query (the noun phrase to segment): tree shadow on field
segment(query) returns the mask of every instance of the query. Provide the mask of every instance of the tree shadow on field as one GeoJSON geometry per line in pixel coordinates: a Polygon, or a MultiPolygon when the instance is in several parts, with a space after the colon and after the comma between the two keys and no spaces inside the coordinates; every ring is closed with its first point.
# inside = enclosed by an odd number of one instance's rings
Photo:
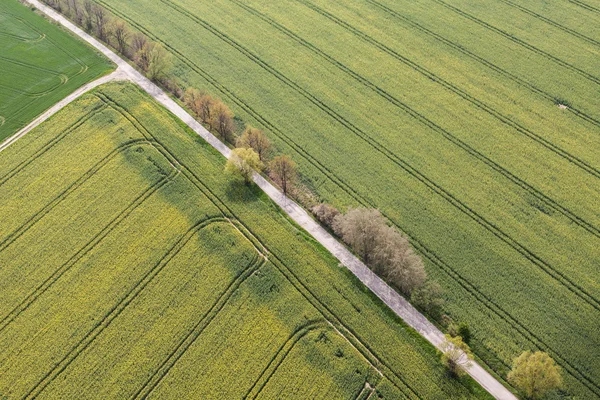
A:
{"type": "Polygon", "coordinates": [[[249,203],[253,202],[258,201],[261,194],[262,193],[258,187],[254,184],[246,185],[242,179],[230,176],[224,178],[228,180],[225,188],[225,192],[226,200],[231,202],[240,203],[249,203]]]}

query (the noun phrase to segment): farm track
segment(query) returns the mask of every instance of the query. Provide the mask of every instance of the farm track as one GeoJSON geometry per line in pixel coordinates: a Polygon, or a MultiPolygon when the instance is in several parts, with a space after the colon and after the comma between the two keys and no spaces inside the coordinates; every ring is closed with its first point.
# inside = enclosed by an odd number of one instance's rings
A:
{"type": "Polygon", "coordinates": [[[279,367],[285,360],[290,352],[300,340],[313,331],[320,328],[325,328],[329,326],[327,322],[322,320],[316,320],[314,321],[310,321],[298,327],[280,347],[256,380],[243,397],[245,399],[256,399],[268,383],[279,367]]]}
{"type": "MultiPolygon", "coordinates": [[[[552,209],[560,213],[576,224],[600,239],[600,230],[596,227],[541,192],[469,145],[393,96],[380,87],[376,85],[327,54],[323,51],[276,22],[269,17],[246,5],[236,0],[230,0],[240,7],[258,17],[311,51],[328,61],[353,78],[402,110],[418,121],[445,138],[469,154],[482,162],[518,186],[532,195],[552,209]]],[[[402,56],[366,35],[369,43],[373,42],[390,52],[389,54],[402,61],[406,58],[402,56]]],[[[340,21],[344,27],[358,35],[355,29],[340,21]]],[[[430,76],[423,71],[423,75],[437,82],[438,77],[430,76]]],[[[455,93],[463,93],[460,89],[456,88],[455,93]]],[[[411,60],[407,60],[406,65],[413,64],[411,60]]],[[[412,69],[422,69],[419,65],[412,69]]],[[[477,99],[470,102],[476,105],[477,99]]],[[[447,84],[453,87],[450,83],[447,84]]]]}
{"type": "Polygon", "coordinates": [[[267,262],[265,259],[256,255],[248,267],[241,271],[240,273],[217,298],[210,308],[200,319],[189,333],[180,341],[176,347],[162,363],[154,373],[131,398],[134,399],[143,399],[147,398],[182,356],[196,340],[204,330],[214,319],[227,303],[230,298],[239,288],[243,282],[267,262]]]}
{"type": "Polygon", "coordinates": [[[36,213],[18,228],[7,236],[4,240],[0,242],[0,252],[3,251],[13,243],[66,198],[72,193],[86,182],[111,161],[111,160],[122,152],[135,145],[153,145],[144,139],[138,139],[126,142],[116,148],[104,157],[85,173],[60,193],[54,199],[36,213]]]}
{"type": "Polygon", "coordinates": [[[240,220],[227,205],[223,202],[203,183],[201,179],[182,163],[155,137],[147,129],[138,119],[123,108],[115,101],[104,94],[96,94],[134,124],[147,139],[158,143],[164,151],[163,155],[172,163],[176,164],[184,176],[220,210],[224,216],[233,218],[240,225],[240,232],[257,248],[266,249],[272,263],[279,271],[313,307],[319,311],[329,323],[337,329],[364,358],[375,370],[386,369],[385,377],[408,398],[420,398],[415,390],[409,386],[407,382],[390,367],[378,358],[370,347],[361,341],[354,331],[344,325],[333,312],[322,303],[301,281],[276,255],[272,253],[264,243],[245,225],[240,220]],[[413,396],[406,393],[407,389],[413,396]]]}
{"type": "MultiPolygon", "coordinates": [[[[366,2],[382,10],[391,16],[404,22],[409,26],[459,52],[485,66],[500,75],[512,81],[545,99],[553,103],[556,103],[556,97],[533,84],[513,74],[462,46],[421,25],[392,9],[374,0],[363,0],[366,2]]],[[[600,120],[570,105],[566,110],[587,122],[592,124],[600,128],[600,120]]]]}
{"type": "Polygon", "coordinates": [[[600,85],[600,78],[597,77],[553,55],[542,50],[535,46],[528,43],[521,39],[478,18],[442,0],[430,0],[441,5],[446,8],[463,17],[472,21],[490,31],[496,33],[525,48],[535,53],[544,57],[557,64],[578,74],[584,78],[590,81],[600,85]]]}
{"type": "Polygon", "coordinates": [[[596,46],[600,46],[600,42],[594,39],[580,33],[542,15],[533,11],[514,2],[510,0],[497,0],[519,10],[556,28],[565,32],[573,36],[583,40],[596,46]]]}
{"type": "Polygon", "coordinates": [[[59,375],[98,337],[147,286],[169,263],[200,230],[214,223],[225,222],[229,222],[225,219],[220,217],[214,217],[198,222],[187,231],[158,261],[112,309],[100,320],[96,324],[60,361],[56,363],[30,391],[25,396],[25,398],[35,398],[59,375]]]}
{"type": "Polygon", "coordinates": [[[582,1],[578,0],[567,0],[571,3],[579,6],[589,11],[595,12],[600,14],[600,8],[597,8],[586,3],[582,1]]]}
{"type": "MultiPolygon", "coordinates": [[[[406,234],[413,246],[433,264],[445,273],[467,292],[494,314],[506,322],[520,333],[522,337],[536,347],[548,351],[571,376],[592,391],[600,396],[600,386],[593,381],[587,374],[569,362],[559,353],[534,334],[509,313],[467,280],[454,268],[448,264],[419,240],[408,230],[383,212],[381,213],[406,234]]],[[[147,29],[111,7],[100,0],[96,0],[116,15],[125,20],[153,40],[162,44],[186,65],[198,74],[225,96],[296,151],[299,155],[307,160],[325,176],[362,206],[374,208],[374,203],[360,195],[345,182],[304,150],[290,138],[285,135],[282,131],[257,112],[234,93],[211,76],[205,71],[179,51],[160,39],[147,29]]]]}
{"type": "Polygon", "coordinates": [[[145,201],[157,191],[168,183],[171,182],[178,173],[175,169],[171,174],[165,176],[155,183],[150,186],[132,202],[107,225],[91,239],[66,262],[54,272],[32,292],[27,295],[12,311],[0,320],[0,333],[4,331],[8,326],[36,300],[52,286],[56,281],[76,264],[80,260],[93,249],[117,226],[145,201]]]}
{"type": "MultiPolygon", "coordinates": [[[[505,125],[510,127],[530,139],[539,144],[583,170],[596,178],[600,178],[600,170],[596,168],[508,117],[449,82],[387,46],[330,13],[305,0],[296,0],[319,14],[347,30],[368,43],[372,45],[434,82],[439,84],[448,90],[464,99],[477,108],[487,113],[505,125]]],[[[382,89],[341,64],[323,52],[323,56],[331,58],[330,62],[336,64],[356,79],[368,82],[364,84],[370,87],[389,101],[406,112],[421,123],[444,136],[470,154],[477,153],[477,158],[486,160],[494,164],[494,169],[504,174],[510,173],[446,130],[382,89]]]]}
{"type": "Polygon", "coordinates": [[[88,113],[82,116],[68,127],[61,133],[48,142],[36,152],[17,165],[6,174],[0,178],[0,186],[4,185],[7,181],[23,170],[26,167],[57,144],[68,135],[76,130],[97,114],[103,111],[106,107],[106,105],[102,104],[93,109],[88,113]]]}
{"type": "Polygon", "coordinates": [[[547,262],[510,236],[435,182],[427,177],[407,162],[399,157],[346,119],[323,102],[275,69],[248,50],[200,18],[177,6],[165,0],[160,1],[185,15],[239,51],[289,87],[293,89],[327,114],[334,120],[361,139],[402,169],[413,178],[419,181],[436,194],[491,233],[514,250],[564,286],[574,294],[600,312],[600,301],[547,262]]]}

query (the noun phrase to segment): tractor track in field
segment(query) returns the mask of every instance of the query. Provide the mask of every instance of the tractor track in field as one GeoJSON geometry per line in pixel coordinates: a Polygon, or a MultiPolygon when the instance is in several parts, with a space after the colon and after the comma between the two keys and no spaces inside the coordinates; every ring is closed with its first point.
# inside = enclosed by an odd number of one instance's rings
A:
{"type": "Polygon", "coordinates": [[[579,0],[566,0],[571,3],[579,6],[589,11],[600,14],[600,8],[595,7],[584,2],[579,0]]]}
{"type": "MultiPolygon", "coordinates": [[[[457,95],[479,109],[490,115],[503,124],[511,128],[542,146],[596,178],[600,178],[600,170],[574,155],[561,148],[510,118],[502,114],[492,107],[472,96],[465,91],[418,64],[330,13],[305,0],[296,0],[326,18],[350,32],[356,36],[402,63],[432,81],[442,86],[449,91],[457,95]]],[[[374,90],[384,98],[404,111],[424,125],[441,134],[450,141],[504,175],[516,184],[515,178],[520,181],[519,185],[523,187],[524,182],[519,178],[474,149],[454,135],[395,97],[342,64],[306,41],[307,45],[312,47],[314,52],[327,59],[355,79],[374,90]]],[[[528,185],[529,190],[537,190],[528,185]]]]}
{"type": "Polygon", "coordinates": [[[375,354],[371,348],[360,340],[356,333],[342,323],[331,310],[318,300],[317,296],[308,289],[291,269],[265,246],[251,230],[241,222],[229,207],[224,203],[203,183],[201,179],[175,157],[138,119],[123,108],[115,101],[106,95],[97,93],[96,95],[111,105],[114,109],[119,111],[126,118],[148,139],[159,144],[164,151],[163,155],[172,163],[177,165],[182,174],[221,211],[225,217],[231,216],[239,225],[241,233],[257,248],[265,249],[270,258],[271,262],[276,268],[302,296],[326,318],[329,322],[365,359],[376,370],[384,369],[387,373],[386,378],[409,398],[412,397],[406,393],[406,388],[413,394],[413,398],[419,398],[417,392],[398,374],[375,354]]]}
{"type": "Polygon", "coordinates": [[[144,139],[138,139],[136,140],[131,140],[122,144],[113,150],[99,161],[80,177],[72,183],[41,209],[31,216],[28,220],[7,236],[0,243],[0,253],[6,249],[33,226],[77,189],[85,183],[119,154],[124,151],[134,146],[151,145],[153,144],[144,139]]]}
{"type": "Polygon", "coordinates": [[[165,176],[150,186],[144,191],[122,211],[116,216],[99,232],[80,249],[47,278],[35,289],[31,292],[15,307],[5,316],[0,321],[0,333],[4,331],[10,324],[44,293],[62,276],[87,254],[92,250],[117,226],[150,197],[161,188],[172,181],[179,172],[175,170],[170,174],[165,176]]]}
{"type": "Polygon", "coordinates": [[[600,41],[596,40],[581,33],[565,26],[553,20],[531,10],[510,0],[499,0],[499,1],[519,10],[524,13],[525,13],[550,25],[571,35],[587,42],[596,46],[600,46],[600,41]]]}
{"type": "Polygon", "coordinates": [[[180,237],[149,271],[126,293],[124,297],[113,306],[73,348],[42,377],[23,398],[29,399],[36,398],[58,376],[83,352],[89,347],[92,343],[122,312],[171,261],[199,231],[214,223],[227,223],[227,219],[220,217],[213,217],[198,222],[188,229],[186,233],[180,237]]]}
{"type": "Polygon", "coordinates": [[[600,78],[597,77],[541,49],[509,33],[486,22],[442,0],[430,0],[435,3],[436,3],[457,14],[479,25],[488,30],[506,38],[514,43],[535,53],[557,64],[578,74],[587,80],[600,85],[600,78]]]}
{"type": "Polygon", "coordinates": [[[75,131],[97,114],[105,110],[107,106],[103,105],[99,105],[98,107],[95,107],[89,112],[82,116],[68,127],[63,130],[61,134],[58,135],[48,142],[37,151],[14,167],[14,168],[7,172],[4,176],[0,178],[0,186],[4,185],[7,181],[23,170],[26,167],[53,147],[71,133],[75,131]]]}
{"type": "Polygon", "coordinates": [[[328,327],[330,325],[324,320],[317,320],[307,322],[296,328],[284,343],[279,348],[260,374],[253,384],[243,397],[245,399],[256,399],[268,383],[279,367],[285,360],[297,343],[310,333],[315,330],[328,327]]]}
{"type": "Polygon", "coordinates": [[[165,4],[188,17],[239,51],[289,87],[293,89],[344,127],[391,161],[413,178],[417,180],[493,235],[565,287],[582,300],[598,311],[600,311],[600,301],[587,291],[539,256],[514,239],[495,224],[489,221],[484,217],[441,186],[426,176],[406,161],[402,159],[392,152],[388,148],[369,136],[362,130],[327,105],[322,101],[304,89],[255,55],[247,49],[203,20],[176,5],[170,3],[166,0],[160,0],[165,4]]]}
{"type": "MultiPolygon", "coordinates": [[[[347,67],[327,54],[323,51],[300,37],[267,16],[237,0],[230,0],[242,8],[265,21],[278,30],[345,72],[357,81],[370,89],[432,130],[441,135],[452,143],[505,177],[513,183],[529,193],[552,209],[562,214],[571,221],[600,239],[600,229],[591,224],[554,200],[501,166],[460,139],[424,116],[381,88],[347,67]]],[[[389,51],[391,55],[400,60],[406,58],[369,37],[368,42],[373,41],[389,51]]],[[[439,80],[445,82],[437,76],[429,76],[429,72],[422,74],[435,81],[439,80]]],[[[458,93],[459,91],[470,98],[470,96],[457,88],[453,92],[458,93]]],[[[477,105],[478,100],[474,99],[470,103],[477,105]]],[[[415,64],[411,61],[406,61],[407,65],[415,64]]],[[[598,172],[595,176],[600,177],[600,170],[598,172]]],[[[342,23],[345,28],[347,23],[342,23]]],[[[493,110],[488,113],[496,112],[493,110]]],[[[450,83],[446,83],[453,87],[450,83]]]]}
{"type": "MultiPolygon", "coordinates": [[[[411,232],[382,212],[396,226],[409,237],[410,241],[416,249],[466,291],[470,295],[494,314],[517,330],[522,337],[536,347],[548,351],[572,377],[600,396],[600,386],[593,381],[587,374],[569,362],[559,353],[553,349],[510,314],[466,279],[454,268],[441,259],[438,255],[419,240],[411,232]]],[[[257,112],[234,93],[216,80],[196,64],[176,49],[160,39],[145,28],[100,0],[96,0],[113,13],[123,19],[155,41],[161,43],[186,65],[201,76],[226,97],[241,108],[253,118],[272,132],[294,150],[300,156],[308,161],[333,183],[339,187],[358,203],[366,207],[375,207],[373,202],[361,196],[345,182],[325,166],[308,154],[303,148],[288,137],[278,128],[257,112]]]]}
{"type": "MultiPolygon", "coordinates": [[[[409,26],[455,50],[483,65],[500,75],[512,81],[525,88],[531,92],[555,104],[556,102],[556,97],[533,84],[519,77],[469,50],[463,46],[444,37],[394,10],[375,0],[363,0],[366,2],[382,10],[389,15],[397,19],[402,21],[409,26]]],[[[566,110],[587,122],[600,128],[600,120],[570,105],[566,110]]]]}
{"type": "Polygon", "coordinates": [[[148,397],[177,362],[193,344],[196,340],[206,328],[214,319],[228,302],[231,297],[248,278],[263,266],[266,262],[265,258],[256,255],[254,259],[247,268],[241,271],[238,275],[218,297],[212,305],[200,319],[188,334],[179,342],[175,348],[152,375],[130,399],[144,399],[148,397]]]}

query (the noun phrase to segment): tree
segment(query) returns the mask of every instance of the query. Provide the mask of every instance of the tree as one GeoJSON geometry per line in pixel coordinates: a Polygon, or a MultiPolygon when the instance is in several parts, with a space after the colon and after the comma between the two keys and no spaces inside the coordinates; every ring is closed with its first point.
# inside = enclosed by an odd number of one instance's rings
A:
{"type": "Polygon", "coordinates": [[[357,209],[350,209],[345,215],[341,215],[335,218],[333,226],[335,232],[362,257],[366,264],[370,264],[374,251],[378,244],[378,238],[386,224],[385,220],[379,211],[375,209],[355,208],[357,209]]]}
{"type": "Polygon", "coordinates": [[[442,290],[439,284],[432,281],[427,281],[420,287],[414,290],[411,296],[411,301],[429,314],[435,318],[438,316],[443,304],[442,294],[442,290]]]}
{"type": "Polygon", "coordinates": [[[233,119],[233,114],[229,108],[225,104],[220,101],[217,101],[209,112],[211,116],[210,123],[211,127],[216,130],[219,134],[222,140],[227,141],[231,141],[231,137],[233,133],[234,126],[233,119]]]}
{"type": "Polygon", "coordinates": [[[451,337],[450,335],[446,335],[446,339],[441,346],[442,353],[441,360],[443,364],[453,375],[460,376],[466,373],[466,371],[472,364],[473,355],[468,345],[464,343],[461,337],[451,337]]]}
{"type": "Polygon", "coordinates": [[[143,49],[146,44],[148,43],[148,39],[144,34],[140,32],[137,32],[133,35],[131,43],[132,51],[132,55],[135,56],[139,51],[143,49]]]}
{"type": "Polygon", "coordinates": [[[282,189],[284,195],[286,196],[293,185],[297,177],[297,172],[296,165],[292,159],[285,155],[274,157],[269,166],[270,176],[282,189]]]}
{"type": "Polygon", "coordinates": [[[91,32],[93,28],[93,16],[94,4],[90,1],[92,0],[85,0],[84,5],[85,14],[84,27],[87,32],[91,32]]]}
{"type": "Polygon", "coordinates": [[[461,322],[458,326],[458,332],[457,330],[458,335],[462,338],[465,343],[469,344],[472,336],[470,329],[467,323],[465,322],[461,322]]]}
{"type": "Polygon", "coordinates": [[[93,5],[91,9],[92,13],[96,26],[96,33],[99,39],[105,42],[107,41],[108,35],[107,26],[109,21],[109,17],[105,9],[98,5],[93,5]]]}
{"type": "Polygon", "coordinates": [[[151,43],[151,44],[148,56],[148,60],[147,75],[150,80],[157,81],[163,79],[166,75],[171,66],[169,53],[167,52],[161,44],[155,43],[151,43]]]}
{"type": "Polygon", "coordinates": [[[538,399],[545,395],[549,391],[562,387],[562,379],[559,366],[555,362],[546,352],[535,352],[525,351],[519,357],[514,360],[513,367],[507,377],[509,382],[524,392],[527,397],[531,399],[538,399]]]}
{"type": "Polygon", "coordinates": [[[116,47],[119,53],[123,54],[127,54],[129,47],[129,41],[130,33],[129,29],[125,23],[125,22],[121,20],[117,20],[113,25],[112,34],[115,39],[116,43],[116,47]]]}
{"type": "Polygon", "coordinates": [[[335,218],[341,214],[334,206],[325,203],[321,203],[313,207],[311,211],[320,222],[331,228],[332,229],[335,218]]]}
{"type": "Polygon", "coordinates": [[[262,130],[255,128],[251,127],[247,127],[243,133],[239,138],[237,142],[237,147],[247,147],[251,148],[255,150],[259,156],[260,160],[264,162],[266,156],[271,146],[271,143],[262,130]]]}
{"type": "Polygon", "coordinates": [[[184,103],[193,113],[196,119],[200,119],[202,114],[201,100],[203,95],[198,89],[192,88],[190,87],[185,91],[184,96],[184,103]]]}
{"type": "Polygon", "coordinates": [[[395,228],[387,226],[383,226],[379,235],[374,253],[372,262],[375,272],[386,278],[397,287],[399,288],[402,293],[408,296],[418,287],[422,286],[426,279],[426,274],[424,265],[421,259],[413,250],[407,238],[400,233],[395,228]]]}
{"type": "Polygon", "coordinates": [[[251,181],[252,175],[254,171],[262,169],[263,165],[254,149],[241,148],[237,148],[233,150],[231,155],[226,164],[225,171],[233,175],[242,178],[247,186],[251,181]]]}

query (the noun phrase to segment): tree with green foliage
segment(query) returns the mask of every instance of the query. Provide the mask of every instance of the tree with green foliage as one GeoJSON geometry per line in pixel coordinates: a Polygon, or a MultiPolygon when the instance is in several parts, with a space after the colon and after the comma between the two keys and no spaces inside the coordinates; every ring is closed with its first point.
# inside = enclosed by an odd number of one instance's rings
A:
{"type": "Polygon", "coordinates": [[[442,298],[442,290],[439,284],[433,281],[427,281],[420,287],[413,291],[411,297],[411,301],[434,318],[438,318],[442,306],[444,302],[442,298]]]}
{"type": "Polygon", "coordinates": [[[507,376],[508,381],[523,392],[527,398],[534,399],[540,399],[548,392],[562,387],[562,380],[560,368],[555,362],[547,353],[538,351],[533,353],[529,351],[525,351],[519,357],[514,360],[513,367],[507,376]]]}
{"type": "Polygon", "coordinates": [[[231,151],[232,153],[226,164],[225,169],[226,172],[234,176],[242,178],[246,185],[250,184],[254,171],[261,170],[263,165],[259,158],[257,153],[253,149],[245,148],[237,148],[231,151]]]}
{"type": "Polygon", "coordinates": [[[444,366],[455,376],[461,376],[465,374],[467,370],[472,364],[473,355],[468,345],[464,342],[460,336],[454,337],[447,335],[441,346],[442,352],[441,360],[444,366]]]}
{"type": "Polygon", "coordinates": [[[458,326],[458,332],[457,330],[458,335],[462,338],[465,343],[469,344],[472,336],[470,329],[467,323],[465,322],[460,322],[458,326]]]}

